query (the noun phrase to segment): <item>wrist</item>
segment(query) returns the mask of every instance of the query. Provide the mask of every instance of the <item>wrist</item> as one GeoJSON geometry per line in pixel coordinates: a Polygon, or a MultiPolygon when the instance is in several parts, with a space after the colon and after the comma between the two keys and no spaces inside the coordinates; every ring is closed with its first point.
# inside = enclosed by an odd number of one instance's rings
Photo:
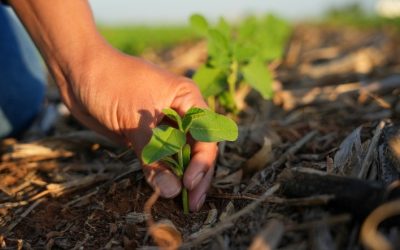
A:
{"type": "Polygon", "coordinates": [[[91,35],[81,41],[76,41],[76,43],[67,44],[56,48],[57,53],[46,54],[48,53],[42,53],[47,64],[57,84],[60,88],[64,88],[69,85],[78,83],[83,74],[89,74],[92,70],[97,58],[99,57],[99,51],[105,52],[106,45],[102,38],[95,35],[91,35]]]}
{"type": "Polygon", "coordinates": [[[97,30],[89,4],[87,0],[52,0],[51,2],[47,0],[28,0],[24,1],[10,0],[10,4],[24,25],[43,57],[56,81],[60,85],[65,84],[71,80],[70,77],[83,65],[84,65],[97,53],[96,48],[102,45],[104,42],[97,30]]]}

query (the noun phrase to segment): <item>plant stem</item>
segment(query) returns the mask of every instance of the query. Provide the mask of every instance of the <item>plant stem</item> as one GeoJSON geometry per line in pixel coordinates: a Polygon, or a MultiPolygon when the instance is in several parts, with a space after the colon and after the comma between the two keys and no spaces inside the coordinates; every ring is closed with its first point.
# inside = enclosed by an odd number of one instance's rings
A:
{"type": "Polygon", "coordinates": [[[233,111],[235,114],[237,107],[236,101],[235,97],[236,87],[238,72],[238,62],[235,60],[233,60],[230,66],[230,73],[227,80],[228,82],[229,92],[231,99],[232,100],[233,100],[235,106],[233,111]]]}
{"type": "MultiPolygon", "coordinates": [[[[182,189],[182,198],[183,208],[184,214],[189,214],[189,205],[187,189],[184,186],[182,189]]],[[[184,169],[185,167],[183,163],[183,148],[181,148],[178,152],[178,162],[179,166],[182,171],[184,174],[184,169]]],[[[183,178],[183,174],[179,177],[182,179],[183,178]]]]}
{"type": "Polygon", "coordinates": [[[215,112],[216,110],[215,111],[216,107],[215,100],[215,96],[210,96],[207,98],[207,102],[208,104],[210,109],[215,112]]]}
{"type": "Polygon", "coordinates": [[[188,193],[186,188],[184,186],[182,189],[182,196],[183,208],[184,214],[189,214],[189,206],[188,193]]]}
{"type": "Polygon", "coordinates": [[[183,148],[181,148],[178,152],[178,162],[179,166],[182,171],[183,172],[184,172],[183,159],[183,148]]]}

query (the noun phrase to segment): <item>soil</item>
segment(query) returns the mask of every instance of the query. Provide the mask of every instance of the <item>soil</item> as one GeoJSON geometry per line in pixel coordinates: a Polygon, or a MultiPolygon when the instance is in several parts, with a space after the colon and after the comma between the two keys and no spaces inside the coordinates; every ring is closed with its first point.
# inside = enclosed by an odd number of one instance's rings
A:
{"type": "MultiPolygon", "coordinates": [[[[240,136],[237,142],[219,144],[220,152],[216,167],[216,175],[203,208],[197,213],[183,214],[180,197],[170,200],[160,199],[153,205],[151,216],[155,222],[168,219],[182,236],[183,248],[220,249],[337,249],[362,249],[377,241],[374,235],[369,237],[373,243],[364,242],[361,229],[376,209],[399,199],[400,153],[400,35],[395,28],[369,29],[304,24],[296,26],[283,60],[270,63],[276,75],[274,100],[263,101],[257,93],[251,92],[246,96],[246,105],[239,117],[240,136]]],[[[153,192],[144,179],[138,161],[129,149],[118,147],[107,140],[84,129],[68,113],[59,117],[53,130],[47,135],[32,131],[19,140],[2,140],[0,170],[0,249],[150,249],[156,245],[148,231],[148,216],[144,211],[145,204],[153,192]]],[[[169,51],[150,55],[153,61],[182,74],[193,70],[205,57],[204,41],[193,45],[185,44],[169,51]],[[184,68],[188,53],[194,54],[184,68]],[[172,54],[174,62],[168,61],[172,54]]],[[[382,224],[369,228],[383,235],[393,249],[400,249],[399,206],[395,206],[392,215],[387,209],[379,210],[382,224]]],[[[49,102],[59,106],[57,93],[49,91],[49,102]]]]}

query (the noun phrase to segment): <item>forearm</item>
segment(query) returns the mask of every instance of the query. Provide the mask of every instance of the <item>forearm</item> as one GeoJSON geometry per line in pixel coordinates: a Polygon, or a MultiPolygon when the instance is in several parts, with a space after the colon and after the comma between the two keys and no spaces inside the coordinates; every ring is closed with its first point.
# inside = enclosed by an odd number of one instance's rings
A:
{"type": "Polygon", "coordinates": [[[90,59],[98,48],[105,43],[97,31],[93,17],[88,2],[85,0],[11,0],[9,3],[27,30],[43,57],[51,72],[60,86],[66,84],[76,68],[86,64],[86,61],[90,59]]]}

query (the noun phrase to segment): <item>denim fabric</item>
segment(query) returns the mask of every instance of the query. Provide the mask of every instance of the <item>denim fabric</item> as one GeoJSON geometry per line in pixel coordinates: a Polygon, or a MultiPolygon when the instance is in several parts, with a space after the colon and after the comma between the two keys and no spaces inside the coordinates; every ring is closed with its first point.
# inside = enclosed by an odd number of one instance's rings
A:
{"type": "Polygon", "coordinates": [[[27,128],[38,113],[43,102],[44,97],[46,77],[42,62],[31,40],[15,16],[9,8],[0,5],[0,110],[1,115],[0,118],[0,138],[6,136],[15,136],[27,128]]]}

